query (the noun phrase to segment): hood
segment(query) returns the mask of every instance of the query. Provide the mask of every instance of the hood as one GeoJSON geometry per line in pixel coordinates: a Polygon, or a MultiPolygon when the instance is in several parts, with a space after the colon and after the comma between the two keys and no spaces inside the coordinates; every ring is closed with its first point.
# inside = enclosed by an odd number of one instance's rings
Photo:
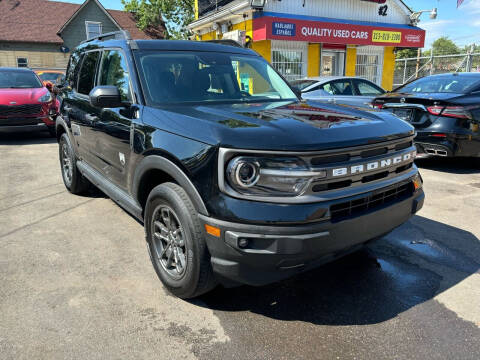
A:
{"type": "Polygon", "coordinates": [[[38,103],[38,99],[49,91],[43,87],[41,88],[19,88],[9,89],[0,88],[0,105],[23,105],[27,104],[38,103]],[[12,104],[13,101],[16,104],[12,104]]]}
{"type": "Polygon", "coordinates": [[[172,106],[161,108],[145,108],[145,117],[146,123],[161,129],[213,145],[235,148],[265,150],[277,150],[308,151],[338,148],[376,143],[412,135],[415,131],[411,125],[386,112],[381,112],[371,109],[359,109],[352,105],[333,105],[316,102],[272,102],[268,103],[246,103],[188,106],[172,106]]]}

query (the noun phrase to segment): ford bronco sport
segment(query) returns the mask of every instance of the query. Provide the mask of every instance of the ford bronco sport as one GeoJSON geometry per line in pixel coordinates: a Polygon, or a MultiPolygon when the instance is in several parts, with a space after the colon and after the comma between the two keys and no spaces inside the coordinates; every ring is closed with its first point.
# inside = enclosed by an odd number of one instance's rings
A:
{"type": "Polygon", "coordinates": [[[61,107],[56,123],[61,169],[65,185],[72,194],[84,192],[90,184],[95,185],[144,224],[151,261],[160,279],[169,291],[181,298],[195,297],[210,290],[218,283],[230,286],[240,284],[261,285],[273,282],[312,268],[355,250],[372,239],[378,238],[405,222],[423,206],[422,181],[415,165],[414,128],[395,116],[373,110],[367,112],[350,107],[331,104],[301,102],[287,82],[265,60],[252,50],[215,43],[155,40],[131,40],[126,33],[106,35],[83,43],[71,55],[65,82],[60,89],[61,107]]]}

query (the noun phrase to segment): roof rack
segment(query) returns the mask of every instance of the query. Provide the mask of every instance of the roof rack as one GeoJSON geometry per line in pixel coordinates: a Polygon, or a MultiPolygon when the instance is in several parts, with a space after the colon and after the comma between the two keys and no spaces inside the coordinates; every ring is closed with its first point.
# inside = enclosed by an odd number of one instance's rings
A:
{"type": "Polygon", "coordinates": [[[130,33],[126,30],[122,30],[118,31],[101,34],[98,36],[82,41],[81,44],[82,44],[97,40],[103,40],[107,38],[110,38],[118,40],[132,40],[130,33]]]}
{"type": "Polygon", "coordinates": [[[230,39],[218,39],[214,40],[207,40],[204,42],[209,42],[232,46],[236,47],[245,48],[240,43],[234,40],[230,39]]]}

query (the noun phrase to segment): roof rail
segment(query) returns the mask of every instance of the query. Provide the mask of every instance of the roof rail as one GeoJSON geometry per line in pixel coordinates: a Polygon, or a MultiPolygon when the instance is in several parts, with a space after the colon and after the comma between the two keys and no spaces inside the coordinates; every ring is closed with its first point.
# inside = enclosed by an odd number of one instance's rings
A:
{"type": "Polygon", "coordinates": [[[245,47],[238,42],[234,40],[230,39],[217,39],[215,40],[206,40],[203,42],[208,42],[215,43],[232,46],[237,47],[243,48],[245,47]]]}
{"type": "Polygon", "coordinates": [[[82,41],[81,44],[82,44],[97,40],[103,40],[106,38],[112,38],[118,40],[132,40],[130,33],[126,30],[122,30],[118,31],[101,34],[98,36],[82,41]]]}

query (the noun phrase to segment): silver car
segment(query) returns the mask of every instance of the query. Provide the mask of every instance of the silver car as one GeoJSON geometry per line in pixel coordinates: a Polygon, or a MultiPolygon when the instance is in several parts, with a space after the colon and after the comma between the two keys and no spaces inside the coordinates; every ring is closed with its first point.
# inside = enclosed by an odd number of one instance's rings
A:
{"type": "Polygon", "coordinates": [[[351,105],[362,106],[369,105],[373,99],[387,92],[371,81],[362,78],[343,76],[326,76],[324,77],[313,77],[291,81],[291,84],[301,91],[303,99],[323,101],[351,105]]]}

